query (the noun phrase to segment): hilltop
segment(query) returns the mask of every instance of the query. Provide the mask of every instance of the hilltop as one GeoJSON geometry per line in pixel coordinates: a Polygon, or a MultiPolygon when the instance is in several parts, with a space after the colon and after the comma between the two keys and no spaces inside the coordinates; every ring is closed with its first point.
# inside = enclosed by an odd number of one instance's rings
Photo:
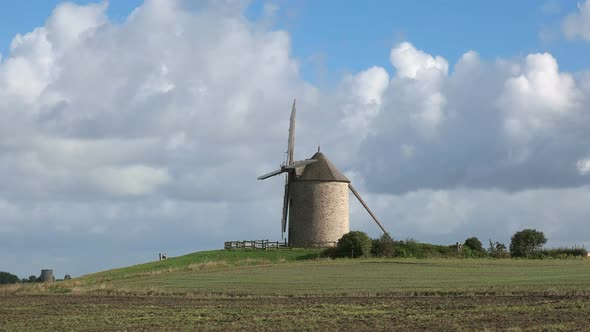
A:
{"type": "Polygon", "coordinates": [[[590,289],[590,280],[587,273],[590,263],[589,259],[538,260],[434,258],[423,259],[407,258],[385,259],[336,259],[318,258],[318,250],[295,249],[276,251],[229,251],[221,250],[197,252],[164,260],[94,273],[70,280],[48,284],[25,285],[0,288],[0,292],[27,293],[34,292],[71,293],[138,294],[212,295],[233,296],[238,295],[261,296],[310,296],[364,294],[456,294],[512,294],[552,292],[556,294],[583,293],[590,289]]]}

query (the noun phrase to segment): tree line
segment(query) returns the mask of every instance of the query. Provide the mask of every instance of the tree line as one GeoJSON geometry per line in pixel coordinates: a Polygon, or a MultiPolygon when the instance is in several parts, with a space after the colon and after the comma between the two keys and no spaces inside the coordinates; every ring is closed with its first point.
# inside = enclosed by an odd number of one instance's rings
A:
{"type": "MultiPolygon", "coordinates": [[[[26,283],[32,283],[39,282],[41,281],[40,277],[38,277],[34,275],[29,276],[28,278],[24,278],[20,279],[17,275],[12,274],[8,272],[0,271],[0,284],[5,284],[26,283]]],[[[72,277],[68,274],[66,274],[63,280],[68,280],[72,277]]]]}
{"type": "Polygon", "coordinates": [[[403,241],[391,241],[386,235],[378,239],[371,239],[366,233],[359,231],[352,231],[344,235],[338,242],[336,247],[325,250],[325,255],[331,257],[419,257],[466,257],[521,258],[563,258],[589,255],[584,247],[559,248],[543,249],[543,245],[548,241],[544,233],[535,229],[524,229],[514,234],[508,247],[502,243],[489,240],[489,245],[486,249],[477,237],[469,237],[462,243],[446,246],[419,243],[411,239],[403,241]]]}

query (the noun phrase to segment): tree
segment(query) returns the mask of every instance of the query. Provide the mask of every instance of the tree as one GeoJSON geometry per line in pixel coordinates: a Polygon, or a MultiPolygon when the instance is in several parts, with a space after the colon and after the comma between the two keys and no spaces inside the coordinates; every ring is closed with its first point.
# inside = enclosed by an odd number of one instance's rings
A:
{"type": "Polygon", "coordinates": [[[337,245],[338,251],[341,255],[354,257],[367,256],[371,253],[372,241],[366,233],[359,231],[351,231],[351,232],[344,234],[340,240],[339,238],[337,245]]]}
{"type": "Polygon", "coordinates": [[[64,277],[64,280],[70,280],[71,278],[72,277],[68,274],[67,273],[64,277]]]}
{"type": "Polygon", "coordinates": [[[395,253],[395,245],[393,241],[388,237],[384,234],[378,239],[372,239],[371,255],[379,257],[394,257],[395,253]]]}
{"type": "Polygon", "coordinates": [[[473,251],[477,253],[482,253],[485,251],[480,240],[476,237],[469,237],[471,238],[467,238],[464,243],[464,247],[466,247],[473,251]]]}
{"type": "Polygon", "coordinates": [[[0,284],[12,284],[20,282],[18,276],[12,274],[7,272],[0,272],[0,284]]]}
{"type": "Polygon", "coordinates": [[[517,232],[512,236],[510,246],[510,252],[511,256],[516,257],[526,257],[534,253],[539,251],[543,245],[547,242],[547,240],[543,232],[538,231],[534,229],[524,229],[524,230],[517,232]]]}
{"type": "Polygon", "coordinates": [[[498,242],[493,242],[490,238],[489,241],[489,246],[488,251],[490,255],[490,256],[498,258],[505,258],[509,257],[508,252],[505,250],[507,249],[505,244],[498,242]]]}
{"type": "Polygon", "coordinates": [[[30,277],[29,275],[28,281],[31,282],[37,282],[37,277],[35,275],[31,275],[30,277]]]}

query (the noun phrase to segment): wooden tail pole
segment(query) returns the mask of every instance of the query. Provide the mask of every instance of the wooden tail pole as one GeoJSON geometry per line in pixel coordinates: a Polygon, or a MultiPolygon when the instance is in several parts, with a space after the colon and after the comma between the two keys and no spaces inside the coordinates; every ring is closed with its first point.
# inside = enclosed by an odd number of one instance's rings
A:
{"type": "Polygon", "coordinates": [[[359,201],[362,204],[373,219],[381,229],[388,239],[393,242],[393,239],[389,234],[384,228],[383,226],[378,220],[374,214],[370,209],[368,206],[361,197],[360,195],[351,184],[348,184],[349,188],[359,201]]]}

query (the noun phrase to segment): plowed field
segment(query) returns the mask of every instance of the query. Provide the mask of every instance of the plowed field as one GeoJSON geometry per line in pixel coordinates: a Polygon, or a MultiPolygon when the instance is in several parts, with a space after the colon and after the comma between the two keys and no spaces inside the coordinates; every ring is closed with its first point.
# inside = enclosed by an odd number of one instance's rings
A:
{"type": "Polygon", "coordinates": [[[80,295],[0,295],[0,330],[163,330],[187,330],[202,331],[235,330],[274,330],[278,331],[299,330],[330,331],[449,330],[478,330],[589,330],[590,326],[590,296],[546,296],[538,294],[503,296],[431,296],[349,297],[237,297],[233,298],[213,297],[195,298],[171,296],[109,296],[84,294],[80,295]]]}

